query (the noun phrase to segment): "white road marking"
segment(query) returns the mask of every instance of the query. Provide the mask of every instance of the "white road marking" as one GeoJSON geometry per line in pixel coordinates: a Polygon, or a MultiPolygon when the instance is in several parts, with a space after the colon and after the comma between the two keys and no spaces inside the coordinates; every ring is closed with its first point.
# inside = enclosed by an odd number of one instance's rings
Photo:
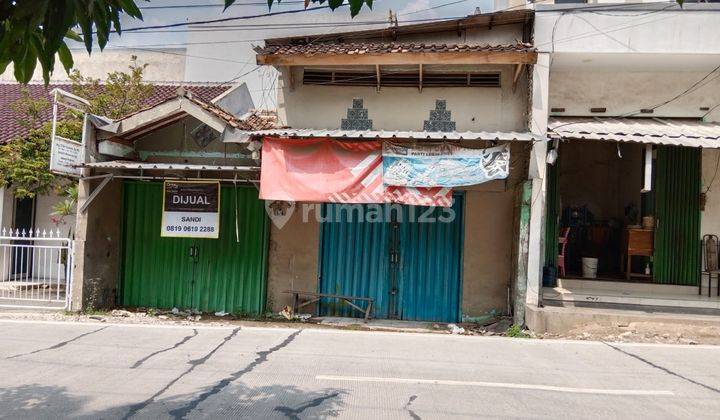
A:
{"type": "Polygon", "coordinates": [[[665,390],[649,390],[615,389],[579,388],[554,386],[550,385],[528,384],[493,382],[447,380],[431,379],[395,378],[369,377],[347,376],[317,375],[316,380],[356,382],[390,383],[413,384],[422,384],[437,385],[483,387],[536,390],[558,392],[582,394],[611,395],[634,396],[675,396],[674,392],[665,390]]]}

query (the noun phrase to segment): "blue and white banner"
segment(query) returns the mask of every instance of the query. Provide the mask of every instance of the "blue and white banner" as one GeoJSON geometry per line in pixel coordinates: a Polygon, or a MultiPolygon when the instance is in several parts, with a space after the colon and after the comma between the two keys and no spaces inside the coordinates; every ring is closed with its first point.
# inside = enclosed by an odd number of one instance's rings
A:
{"type": "Polygon", "coordinates": [[[406,145],[385,143],[383,147],[383,181],[385,185],[415,187],[453,187],[474,185],[479,184],[492,180],[508,178],[509,173],[510,153],[509,144],[483,149],[473,149],[450,144],[423,145],[419,144],[406,145]]]}

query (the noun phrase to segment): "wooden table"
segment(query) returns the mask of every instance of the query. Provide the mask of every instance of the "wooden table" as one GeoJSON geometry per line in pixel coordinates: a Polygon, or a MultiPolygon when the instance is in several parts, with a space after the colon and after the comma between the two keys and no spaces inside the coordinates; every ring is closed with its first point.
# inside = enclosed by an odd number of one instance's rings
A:
{"type": "Polygon", "coordinates": [[[638,273],[632,273],[632,256],[641,256],[652,257],[654,253],[654,229],[631,228],[627,228],[626,231],[626,277],[628,280],[632,277],[652,277],[652,274],[638,273]]]}
{"type": "Polygon", "coordinates": [[[289,290],[285,290],[283,293],[293,294],[293,314],[297,313],[298,309],[316,302],[323,298],[332,298],[344,301],[354,309],[364,314],[364,318],[366,322],[369,320],[371,312],[374,302],[374,298],[339,295],[335,294],[320,293],[303,291],[289,290]],[[368,303],[366,310],[350,301],[364,301],[368,303]],[[299,303],[299,298],[301,295],[311,297],[311,299],[302,303],[299,303]]]}

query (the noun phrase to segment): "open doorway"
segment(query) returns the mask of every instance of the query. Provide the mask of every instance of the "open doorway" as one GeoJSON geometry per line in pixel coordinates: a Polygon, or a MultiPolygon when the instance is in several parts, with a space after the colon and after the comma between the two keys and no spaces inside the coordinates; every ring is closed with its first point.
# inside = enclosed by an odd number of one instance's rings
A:
{"type": "MultiPolygon", "coordinates": [[[[34,225],[35,215],[35,199],[27,197],[25,198],[16,198],[14,205],[13,224],[12,229],[28,235],[34,225]]],[[[28,278],[32,276],[32,249],[29,247],[12,247],[11,278],[28,278]]]]}
{"type": "MultiPolygon", "coordinates": [[[[649,256],[631,259],[630,266],[627,262],[627,250],[630,232],[646,232],[644,239],[651,254],[652,250],[652,225],[643,231],[643,217],[653,214],[651,193],[643,193],[644,173],[644,144],[591,141],[571,141],[562,143],[559,153],[560,158],[549,169],[548,194],[548,217],[556,226],[549,226],[548,234],[557,238],[548,237],[548,243],[557,242],[556,249],[549,248],[555,255],[556,276],[571,278],[589,278],[607,280],[651,281],[649,256]],[[628,277],[628,266],[633,274],[628,277]]],[[[653,222],[646,217],[646,225],[653,222]]]]}

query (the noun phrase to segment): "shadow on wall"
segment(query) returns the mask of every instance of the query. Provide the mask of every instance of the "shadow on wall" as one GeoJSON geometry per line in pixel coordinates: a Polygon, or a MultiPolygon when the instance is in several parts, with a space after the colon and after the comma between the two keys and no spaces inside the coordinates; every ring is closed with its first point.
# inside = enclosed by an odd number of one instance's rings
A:
{"type": "MultiPolygon", "coordinates": [[[[337,417],[345,406],[343,398],[348,392],[336,389],[328,389],[318,392],[309,392],[294,386],[275,385],[258,387],[249,387],[239,382],[229,385],[222,393],[212,394],[198,403],[198,393],[196,392],[155,399],[147,404],[139,401],[108,408],[98,409],[92,406],[98,403],[103,404],[108,400],[80,396],[64,387],[35,384],[0,388],[0,405],[3,417],[15,418],[166,418],[172,413],[190,417],[233,418],[274,418],[279,419],[324,418],[337,417]],[[143,406],[141,410],[136,410],[138,404],[143,406]]],[[[149,395],[155,393],[156,389],[148,389],[143,393],[149,395]]],[[[133,394],[141,400],[147,397],[137,392],[133,394]]]]}
{"type": "Polygon", "coordinates": [[[116,288],[109,288],[106,282],[99,278],[92,278],[87,280],[84,285],[83,298],[83,308],[88,310],[97,309],[113,309],[116,305],[116,288]]]}

